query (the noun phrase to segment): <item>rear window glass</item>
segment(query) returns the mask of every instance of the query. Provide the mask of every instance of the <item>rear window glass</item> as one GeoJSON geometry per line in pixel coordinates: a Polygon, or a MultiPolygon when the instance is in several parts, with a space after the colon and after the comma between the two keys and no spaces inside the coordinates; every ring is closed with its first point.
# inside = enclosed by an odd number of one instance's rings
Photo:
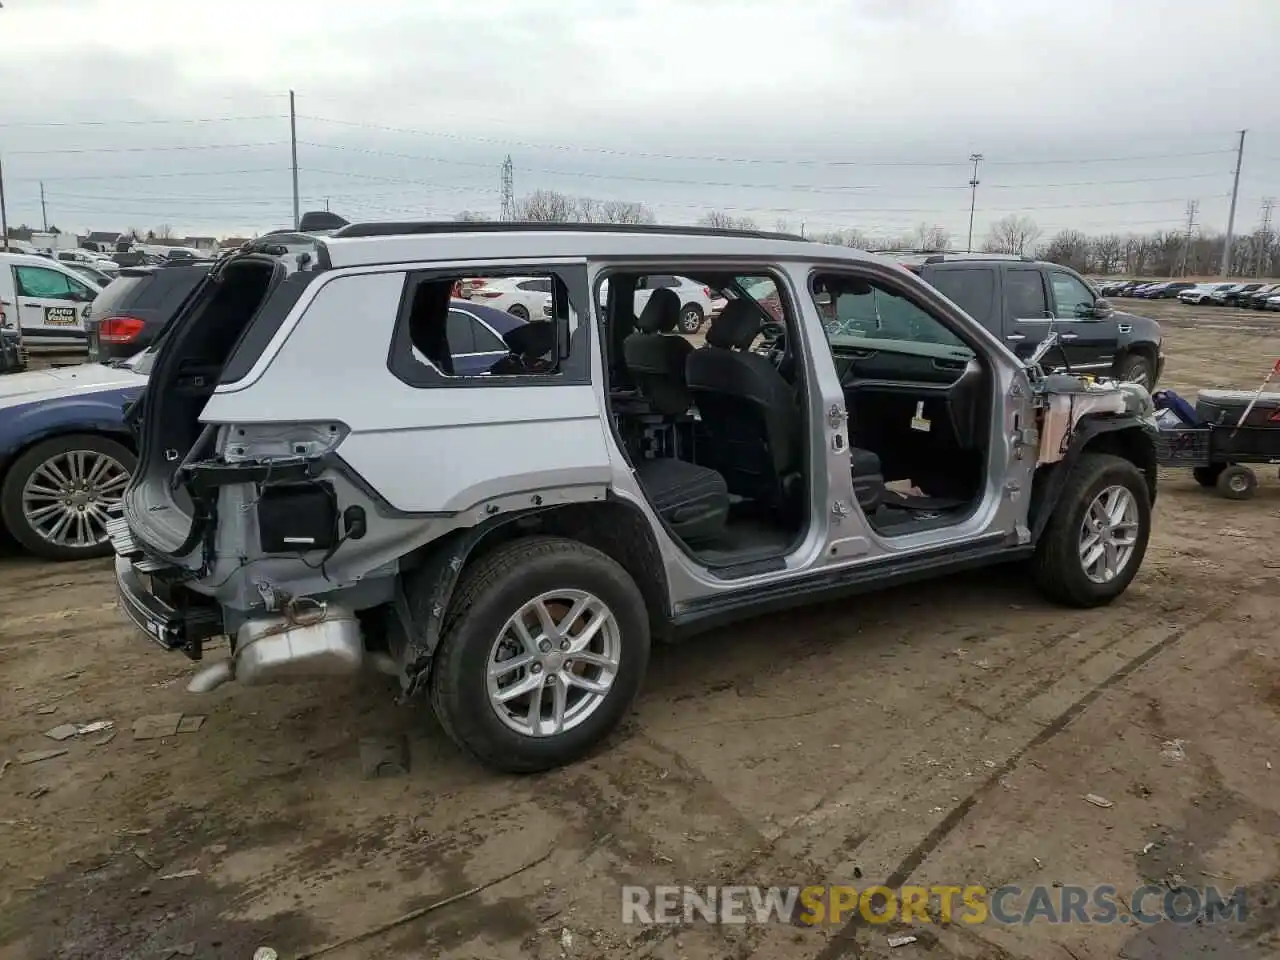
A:
{"type": "Polygon", "coordinates": [[[993,312],[995,288],[995,270],[967,268],[963,269],[930,271],[925,278],[946,297],[958,305],[968,314],[980,323],[989,326],[993,312]]]}
{"type": "Polygon", "coordinates": [[[120,276],[110,282],[94,299],[91,312],[94,316],[99,317],[119,312],[123,306],[134,301],[136,295],[152,283],[154,278],[150,276],[120,276]]]}

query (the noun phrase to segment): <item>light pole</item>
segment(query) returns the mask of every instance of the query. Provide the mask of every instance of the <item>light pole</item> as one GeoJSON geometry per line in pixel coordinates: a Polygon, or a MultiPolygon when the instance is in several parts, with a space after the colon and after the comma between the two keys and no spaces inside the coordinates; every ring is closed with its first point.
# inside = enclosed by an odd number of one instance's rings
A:
{"type": "Polygon", "coordinates": [[[971,187],[971,204],[969,222],[967,252],[972,253],[974,217],[976,202],[976,188],[979,184],[978,173],[978,167],[984,156],[979,153],[972,153],[969,158],[973,165],[973,175],[969,183],[971,187]]]}

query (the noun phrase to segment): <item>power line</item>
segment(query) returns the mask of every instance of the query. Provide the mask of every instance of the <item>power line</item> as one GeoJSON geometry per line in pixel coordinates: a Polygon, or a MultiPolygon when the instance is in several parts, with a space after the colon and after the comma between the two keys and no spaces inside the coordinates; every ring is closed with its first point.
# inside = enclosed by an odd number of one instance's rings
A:
{"type": "MultiPolygon", "coordinates": [[[[969,163],[962,161],[876,160],[819,160],[796,158],[767,158],[718,155],[687,155],[637,151],[603,147],[530,141],[509,138],[491,137],[392,126],[311,115],[299,115],[299,119],[350,127],[357,127],[401,134],[434,137],[442,139],[567,152],[593,153],[635,158],[703,162],[831,167],[967,167],[969,163]]],[[[1028,166],[1060,164],[1112,163],[1222,155],[1234,152],[1226,149],[1208,151],[1122,157],[1031,159],[1018,160],[1008,159],[987,161],[994,164],[1028,166]]]]}
{"type": "Polygon", "coordinates": [[[272,167],[243,170],[185,171],[175,171],[138,174],[103,174],[43,177],[10,178],[11,182],[44,182],[48,183],[69,182],[133,180],[205,176],[235,176],[265,173],[275,173],[288,172],[288,167],[272,167]]]}
{"type": "Polygon", "coordinates": [[[23,155],[27,156],[116,153],[136,153],[238,149],[246,149],[279,145],[288,141],[275,140],[228,144],[194,144],[159,146],[121,147],[90,148],[86,147],[33,150],[11,151],[9,155],[23,155]]]}
{"type": "Polygon", "coordinates": [[[0,122],[0,128],[54,128],[171,125],[199,125],[232,122],[248,122],[270,120],[277,121],[284,118],[276,113],[267,115],[207,117],[199,118],[157,118],[141,120],[83,120],[61,121],[16,121],[0,122]]]}

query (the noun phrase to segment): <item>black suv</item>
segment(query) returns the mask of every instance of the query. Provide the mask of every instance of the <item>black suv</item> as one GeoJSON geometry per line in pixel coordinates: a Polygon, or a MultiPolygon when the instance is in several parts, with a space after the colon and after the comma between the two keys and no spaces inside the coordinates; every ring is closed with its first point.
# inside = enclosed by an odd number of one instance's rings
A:
{"type": "Polygon", "coordinates": [[[209,273],[212,262],[179,262],[163,265],[126,267],[99,293],[86,312],[85,321],[90,361],[129,358],[150,346],[184,301],[209,273]]]}
{"type": "Polygon", "coordinates": [[[915,272],[1003,340],[1019,357],[1029,357],[1051,329],[1060,334],[1061,342],[1046,359],[1049,363],[1060,357],[1062,365],[1078,373],[1118,377],[1153,389],[1163,371],[1162,331],[1156,320],[1117,311],[1072,269],[1026,257],[970,254],[922,254],[898,257],[903,266],[915,272]]]}

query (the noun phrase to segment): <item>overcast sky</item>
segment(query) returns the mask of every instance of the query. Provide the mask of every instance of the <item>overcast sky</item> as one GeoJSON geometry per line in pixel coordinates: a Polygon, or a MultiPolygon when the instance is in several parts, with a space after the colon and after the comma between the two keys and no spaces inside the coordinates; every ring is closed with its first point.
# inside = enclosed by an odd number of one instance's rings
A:
{"type": "Polygon", "coordinates": [[[292,223],[288,89],[296,90],[302,209],[330,207],[350,219],[450,217],[463,208],[498,214],[501,160],[512,155],[516,197],[542,187],[595,198],[643,201],[665,222],[693,222],[712,208],[811,232],[851,226],[873,235],[903,234],[921,223],[946,227],[963,248],[968,227],[970,153],[981,152],[975,235],[1011,211],[1033,217],[1044,230],[1145,231],[1184,224],[1187,200],[1199,200],[1198,222],[1210,230],[1224,227],[1239,129],[1248,127],[1236,230],[1253,229],[1264,197],[1280,194],[1280,0],[832,0],[360,0],[216,0],[0,0],[0,137],[10,224],[41,224],[40,181],[44,182],[49,222],[65,229],[149,229],[165,223],[184,234],[251,233],[292,223]]]}

